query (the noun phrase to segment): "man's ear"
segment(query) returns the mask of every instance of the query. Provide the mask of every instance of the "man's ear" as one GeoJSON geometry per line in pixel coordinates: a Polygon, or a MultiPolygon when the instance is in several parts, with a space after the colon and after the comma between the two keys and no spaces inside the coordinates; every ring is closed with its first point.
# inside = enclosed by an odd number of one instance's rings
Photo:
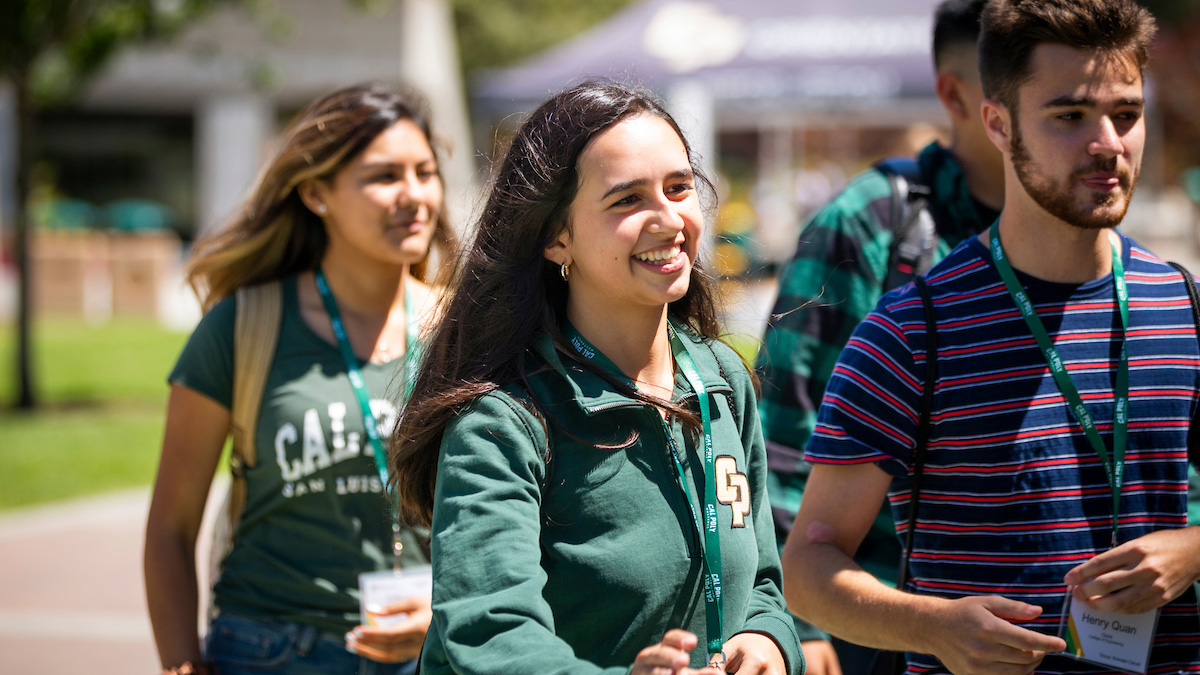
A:
{"type": "Polygon", "coordinates": [[[937,75],[935,86],[936,95],[943,106],[952,117],[961,122],[976,111],[969,110],[966,102],[961,93],[963,82],[962,78],[953,72],[944,72],[937,75]]]}
{"type": "Polygon", "coordinates": [[[572,260],[569,250],[570,237],[568,232],[564,229],[550,244],[545,247],[543,254],[546,259],[557,265],[570,264],[572,260]]]}
{"type": "Polygon", "coordinates": [[[992,142],[1003,154],[1010,154],[1012,145],[1012,121],[1011,112],[1004,105],[993,99],[985,99],[981,105],[981,110],[985,131],[992,142]]]}

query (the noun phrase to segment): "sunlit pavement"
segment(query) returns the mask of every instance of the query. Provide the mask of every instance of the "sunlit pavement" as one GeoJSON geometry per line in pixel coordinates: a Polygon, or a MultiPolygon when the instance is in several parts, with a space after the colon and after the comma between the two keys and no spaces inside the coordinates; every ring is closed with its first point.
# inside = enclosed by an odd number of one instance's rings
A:
{"type": "Polygon", "coordinates": [[[35,509],[13,511],[0,516],[0,673],[7,675],[64,675],[83,672],[107,675],[156,672],[158,666],[142,589],[141,554],[149,492],[145,489],[62,503],[35,509]]]}

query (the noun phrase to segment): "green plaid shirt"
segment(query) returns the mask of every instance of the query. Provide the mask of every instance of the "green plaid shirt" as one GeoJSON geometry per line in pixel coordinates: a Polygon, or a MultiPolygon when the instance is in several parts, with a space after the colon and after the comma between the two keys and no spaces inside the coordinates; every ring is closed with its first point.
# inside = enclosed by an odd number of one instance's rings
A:
{"type": "MultiPolygon", "coordinates": [[[[809,466],[802,461],[803,451],[815,426],[816,412],[840,352],[859,322],[875,307],[883,292],[893,235],[888,223],[892,210],[891,180],[874,167],[854,177],[844,190],[812,217],[803,229],[795,256],[780,272],[778,296],[767,326],[757,365],[763,383],[759,409],[767,442],[769,474],[768,493],[780,546],[786,538],[800,504],[809,466]]],[[[932,191],[929,207],[939,235],[934,261],[940,260],[962,241],[986,228],[999,215],[971,199],[960,165],[948,151],[934,142],[916,157],[932,191]]],[[[855,561],[878,577],[895,585],[900,549],[889,509],[884,508],[858,551],[855,561]]],[[[811,631],[802,640],[818,636],[811,631]]]]}

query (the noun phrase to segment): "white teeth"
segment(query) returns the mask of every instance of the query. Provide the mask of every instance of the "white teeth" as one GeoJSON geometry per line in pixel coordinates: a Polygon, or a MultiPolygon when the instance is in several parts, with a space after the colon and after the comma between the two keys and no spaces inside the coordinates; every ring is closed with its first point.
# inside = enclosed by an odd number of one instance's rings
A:
{"type": "Polygon", "coordinates": [[[674,246],[669,249],[654,251],[635,255],[634,257],[645,262],[654,262],[672,259],[679,255],[681,248],[678,246],[674,246]]]}

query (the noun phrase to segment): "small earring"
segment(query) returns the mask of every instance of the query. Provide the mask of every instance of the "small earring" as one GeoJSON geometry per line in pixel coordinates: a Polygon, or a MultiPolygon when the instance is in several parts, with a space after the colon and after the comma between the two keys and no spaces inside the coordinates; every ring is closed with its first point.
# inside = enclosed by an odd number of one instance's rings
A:
{"type": "Polygon", "coordinates": [[[317,214],[321,215],[325,215],[327,211],[326,204],[321,203],[317,205],[316,210],[317,214]]]}
{"type": "Polygon", "coordinates": [[[560,265],[560,275],[564,282],[569,281],[570,271],[570,263],[565,262],[560,265]]]}

